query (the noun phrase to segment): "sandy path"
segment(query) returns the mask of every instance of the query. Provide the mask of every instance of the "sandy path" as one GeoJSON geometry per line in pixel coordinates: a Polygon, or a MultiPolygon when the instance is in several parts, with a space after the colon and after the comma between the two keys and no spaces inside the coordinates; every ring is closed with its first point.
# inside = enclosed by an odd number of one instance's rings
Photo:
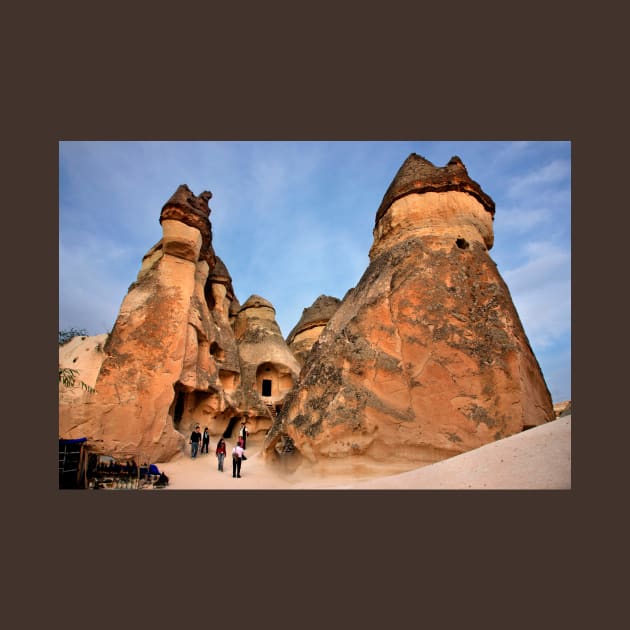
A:
{"type": "MultiPolygon", "coordinates": [[[[216,441],[212,442],[209,454],[198,455],[194,460],[189,454],[179,456],[170,462],[158,463],[158,468],[169,476],[169,485],[167,489],[211,489],[215,490],[262,489],[272,489],[329,488],[349,483],[358,479],[389,473],[386,466],[371,474],[362,471],[357,473],[357,468],[348,463],[338,466],[338,472],[324,475],[309,471],[304,467],[292,474],[281,474],[273,467],[264,462],[261,453],[263,438],[255,436],[248,438],[246,453],[247,460],[242,463],[241,478],[232,478],[232,462],[230,453],[235,444],[235,440],[226,440],[228,456],[224,462],[224,472],[218,471],[218,461],[212,450],[216,447],[216,441]]],[[[392,469],[391,472],[399,472],[392,469]]]]}
{"type": "Polygon", "coordinates": [[[326,475],[316,474],[302,467],[293,475],[281,475],[263,461],[260,451],[264,438],[253,436],[248,439],[247,460],[242,464],[241,479],[233,478],[230,453],[235,440],[226,441],[228,454],[222,473],[217,470],[217,459],[213,452],[217,440],[211,442],[211,452],[193,459],[188,455],[182,455],[170,462],[157,464],[168,476],[171,482],[165,490],[184,489],[236,490],[241,489],[372,489],[569,489],[571,485],[571,416],[566,416],[557,420],[438,463],[405,472],[401,472],[386,464],[375,472],[353,466],[352,459],[340,464],[336,472],[326,475]]]}

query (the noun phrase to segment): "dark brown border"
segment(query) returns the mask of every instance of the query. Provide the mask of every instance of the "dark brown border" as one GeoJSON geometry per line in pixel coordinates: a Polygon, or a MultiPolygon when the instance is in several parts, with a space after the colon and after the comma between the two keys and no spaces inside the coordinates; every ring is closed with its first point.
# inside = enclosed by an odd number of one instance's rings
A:
{"type": "Polygon", "coordinates": [[[435,615],[443,627],[485,618],[487,626],[499,627],[540,623],[539,606],[546,606],[545,626],[562,618],[565,626],[575,608],[569,597],[587,568],[574,555],[601,531],[599,516],[587,508],[595,492],[606,491],[595,471],[606,464],[607,451],[589,448],[593,428],[612,407],[609,399],[594,404],[594,392],[604,392],[605,369],[587,370],[588,356],[603,358],[589,322],[607,319],[609,305],[603,285],[584,287],[593,270],[589,258],[606,244],[593,238],[592,209],[614,210],[604,204],[615,167],[614,146],[600,147],[600,138],[615,138],[611,118],[620,111],[615,102],[584,90],[584,69],[597,66],[596,46],[586,49],[578,36],[568,34],[567,16],[546,6],[544,15],[527,12],[482,15],[478,6],[437,15],[423,7],[381,13],[364,5],[352,12],[313,6],[296,21],[296,9],[272,16],[265,4],[227,16],[216,10],[205,18],[151,6],[150,14],[125,4],[125,14],[104,10],[88,19],[84,5],[77,3],[72,11],[50,6],[34,21],[18,15],[19,28],[10,41],[13,85],[8,98],[9,221],[8,309],[19,316],[6,328],[12,367],[7,421],[19,438],[10,451],[10,514],[20,530],[11,561],[14,579],[24,586],[23,605],[48,621],[51,611],[70,606],[75,619],[91,619],[99,626],[122,620],[160,627],[212,619],[213,610],[240,612],[247,618],[299,620],[305,627],[328,625],[331,606],[338,626],[351,619],[355,627],[374,627],[422,611],[422,622],[435,615]],[[564,492],[283,492],[59,493],[54,470],[57,394],[53,379],[57,237],[58,141],[75,139],[402,139],[437,140],[556,139],[573,141],[573,333],[580,360],[573,365],[573,490],[564,492]],[[98,591],[103,579],[110,582],[104,606],[98,591]],[[580,538],[586,526],[593,528],[587,540],[580,538]]]}

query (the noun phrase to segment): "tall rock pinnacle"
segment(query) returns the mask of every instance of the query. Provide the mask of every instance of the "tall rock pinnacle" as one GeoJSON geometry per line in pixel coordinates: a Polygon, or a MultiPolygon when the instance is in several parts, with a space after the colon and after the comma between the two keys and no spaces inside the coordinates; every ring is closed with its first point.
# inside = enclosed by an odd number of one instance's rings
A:
{"type": "Polygon", "coordinates": [[[551,398],[507,288],[488,252],[493,243],[494,202],[468,175],[461,159],[454,157],[441,169],[414,153],[402,164],[377,211],[369,266],[356,287],[349,291],[308,355],[297,384],[288,397],[265,442],[265,456],[272,460],[290,457],[295,461],[319,464],[350,455],[364,461],[400,458],[410,466],[441,460],[553,419],[551,398]]]}
{"type": "Polygon", "coordinates": [[[60,434],[68,437],[88,436],[94,451],[101,447],[109,454],[131,453],[148,461],[165,461],[183,450],[190,424],[205,422],[212,430],[216,425],[223,429],[230,416],[237,414],[241,398],[239,355],[229,319],[230,303],[233,294],[229,275],[223,264],[214,254],[207,201],[212,195],[206,191],[197,197],[182,184],[163,208],[161,214],[162,238],[144,257],[139,273],[124,299],[113,329],[104,347],[104,357],[95,385],[95,392],[84,405],[60,404],[60,434]]]}

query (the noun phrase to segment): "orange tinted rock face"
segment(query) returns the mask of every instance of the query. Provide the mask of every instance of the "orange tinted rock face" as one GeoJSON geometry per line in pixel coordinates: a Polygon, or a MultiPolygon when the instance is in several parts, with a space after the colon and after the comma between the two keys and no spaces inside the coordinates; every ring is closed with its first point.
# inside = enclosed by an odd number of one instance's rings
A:
{"type": "Polygon", "coordinates": [[[213,251],[208,191],[197,196],[181,185],[161,211],[162,238],[144,257],[138,276],[124,299],[112,333],[105,340],[87,338],[60,349],[60,367],[80,368],[80,377],[97,391],[60,389],[59,430],[63,438],[88,437],[92,450],[116,455],[133,453],[145,461],[166,461],[185,449],[193,425],[208,426],[211,436],[228,435],[237,423],[248,416],[250,432],[267,431],[265,457],[293,462],[330,463],[352,455],[357,463],[397,458],[413,464],[434,462],[555,418],[551,399],[506,287],[487,251],[492,247],[494,203],[468,175],[463,164],[455,157],[443,169],[412,153],[396,175],[377,212],[369,268],[341,302],[323,295],[307,310],[285,342],[276,321],[274,306],[259,296],[251,296],[241,308],[235,296],[229,271],[213,251]]]}
{"type": "Polygon", "coordinates": [[[271,303],[257,295],[253,295],[244,303],[234,321],[234,329],[238,347],[244,396],[243,407],[248,417],[249,431],[268,430],[271,426],[276,407],[280,405],[295,383],[299,370],[299,365],[282,336],[281,331],[275,319],[275,309],[271,303]]]}
{"type": "Polygon", "coordinates": [[[348,293],[307,357],[296,388],[288,395],[283,410],[266,438],[265,454],[270,459],[295,451],[312,463],[350,455],[379,459],[403,457],[414,463],[431,463],[554,419],[550,396],[506,286],[488,252],[493,243],[492,222],[494,203],[468,176],[462,163],[456,159],[440,170],[418,156],[411,155],[391,185],[378,212],[369,266],[357,286],[348,293]]]}
{"type": "Polygon", "coordinates": [[[163,210],[161,218],[163,237],[146,255],[136,281],[130,288],[123,302],[115,325],[104,346],[104,358],[94,385],[96,392],[82,398],[84,404],[77,406],[60,397],[60,434],[64,437],[88,437],[92,448],[113,454],[132,453],[148,461],[165,461],[183,449],[193,424],[212,423],[215,431],[223,431],[230,415],[234,413],[242,396],[239,384],[240,368],[236,343],[228,319],[229,305],[222,303],[231,287],[225,272],[217,281],[221,287],[214,287],[208,264],[217,260],[212,249],[206,192],[197,199],[185,186],[181,186],[163,210]],[[209,308],[206,295],[212,296],[213,310],[209,308]]]}

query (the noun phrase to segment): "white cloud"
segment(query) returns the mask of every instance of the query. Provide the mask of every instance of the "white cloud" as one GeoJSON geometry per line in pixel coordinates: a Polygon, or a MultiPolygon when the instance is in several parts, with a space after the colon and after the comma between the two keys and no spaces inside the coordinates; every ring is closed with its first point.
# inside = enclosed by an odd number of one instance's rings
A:
{"type": "Polygon", "coordinates": [[[519,207],[513,207],[509,208],[502,208],[500,213],[496,216],[494,227],[496,233],[497,229],[520,233],[531,232],[534,228],[538,227],[550,221],[551,213],[547,208],[527,209],[519,207]]]}
{"type": "Polygon", "coordinates": [[[535,351],[549,347],[563,336],[570,335],[571,317],[570,253],[551,242],[539,241],[526,244],[524,250],[527,257],[525,263],[502,274],[507,284],[527,335],[535,351]]]}
{"type": "Polygon", "coordinates": [[[508,194],[513,197],[517,197],[521,196],[526,192],[532,192],[535,194],[542,188],[553,184],[557,184],[565,181],[570,178],[571,170],[571,165],[569,160],[563,159],[557,159],[545,165],[517,177],[513,177],[509,180],[507,190],[508,194]]]}

